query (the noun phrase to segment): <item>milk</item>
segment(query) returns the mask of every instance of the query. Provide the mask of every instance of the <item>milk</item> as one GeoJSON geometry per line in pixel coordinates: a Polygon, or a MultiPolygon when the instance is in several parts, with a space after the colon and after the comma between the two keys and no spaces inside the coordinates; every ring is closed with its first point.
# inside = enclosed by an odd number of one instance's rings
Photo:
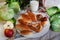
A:
{"type": "Polygon", "coordinates": [[[38,11],[39,3],[40,2],[33,0],[35,1],[30,1],[30,7],[31,11],[34,11],[32,12],[37,11],[38,11]]]}

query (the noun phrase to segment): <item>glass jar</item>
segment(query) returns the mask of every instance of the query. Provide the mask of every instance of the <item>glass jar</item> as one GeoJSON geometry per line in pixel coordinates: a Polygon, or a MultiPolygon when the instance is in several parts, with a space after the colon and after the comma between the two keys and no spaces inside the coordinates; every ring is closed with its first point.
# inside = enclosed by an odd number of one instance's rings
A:
{"type": "Polygon", "coordinates": [[[34,11],[38,11],[39,5],[39,1],[35,0],[31,0],[30,3],[30,7],[31,11],[36,12],[34,11]]]}

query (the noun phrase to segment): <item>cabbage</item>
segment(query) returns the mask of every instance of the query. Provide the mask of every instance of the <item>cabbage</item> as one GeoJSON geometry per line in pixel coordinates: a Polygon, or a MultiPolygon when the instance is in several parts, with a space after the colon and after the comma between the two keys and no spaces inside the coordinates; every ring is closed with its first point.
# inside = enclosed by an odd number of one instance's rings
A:
{"type": "Polygon", "coordinates": [[[16,12],[14,13],[18,13],[20,11],[20,7],[18,3],[19,2],[13,2],[10,4],[10,8],[11,8],[16,12]]]}
{"type": "Polygon", "coordinates": [[[1,9],[0,7],[0,17],[5,20],[9,20],[13,18],[14,17],[14,13],[13,9],[10,9],[6,7],[2,7],[1,9]]]}
{"type": "Polygon", "coordinates": [[[4,21],[0,16],[0,22],[3,21],[4,21]]]}
{"type": "Polygon", "coordinates": [[[60,33],[60,19],[56,19],[56,20],[51,23],[53,24],[51,24],[54,31],[59,31],[60,33]]]}
{"type": "Polygon", "coordinates": [[[58,10],[58,7],[52,7],[48,9],[47,8],[47,12],[49,16],[51,16],[55,14],[58,10]]]}
{"type": "Polygon", "coordinates": [[[55,20],[60,19],[60,12],[58,13],[57,13],[51,17],[50,16],[50,20],[51,22],[55,20]]]}

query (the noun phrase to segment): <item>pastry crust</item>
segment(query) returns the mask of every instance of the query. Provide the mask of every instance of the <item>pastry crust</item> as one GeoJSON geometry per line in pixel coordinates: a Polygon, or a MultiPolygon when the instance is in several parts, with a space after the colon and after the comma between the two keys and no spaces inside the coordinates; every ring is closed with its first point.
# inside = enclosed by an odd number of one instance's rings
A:
{"type": "Polygon", "coordinates": [[[29,25],[30,29],[36,32],[40,32],[42,30],[42,26],[40,22],[37,27],[33,27],[32,25],[29,25]]]}
{"type": "Polygon", "coordinates": [[[37,27],[37,32],[40,32],[41,31],[43,27],[41,23],[39,23],[37,27]]]}
{"type": "Polygon", "coordinates": [[[28,11],[28,15],[31,17],[32,21],[37,21],[36,15],[30,11],[28,11]]]}
{"type": "Polygon", "coordinates": [[[32,33],[32,31],[28,30],[24,30],[20,31],[20,34],[23,35],[31,35],[32,33]]]}
{"type": "Polygon", "coordinates": [[[41,19],[41,23],[43,27],[45,26],[47,22],[47,18],[45,17],[41,19]]]}
{"type": "Polygon", "coordinates": [[[22,14],[22,17],[25,22],[29,23],[33,22],[32,21],[30,16],[26,14],[22,14]]]}
{"type": "Polygon", "coordinates": [[[36,23],[31,25],[34,27],[38,26],[38,23],[36,23]]]}
{"type": "Polygon", "coordinates": [[[36,15],[38,21],[39,21],[44,17],[40,14],[36,15]]]}
{"type": "Polygon", "coordinates": [[[27,26],[28,25],[18,24],[16,25],[16,29],[23,30],[32,30],[27,26]]]}
{"type": "Polygon", "coordinates": [[[41,23],[43,27],[47,24],[47,21],[42,21],[41,23]]]}
{"type": "Polygon", "coordinates": [[[27,25],[29,23],[23,20],[24,19],[19,19],[18,22],[24,25],[27,25]]]}

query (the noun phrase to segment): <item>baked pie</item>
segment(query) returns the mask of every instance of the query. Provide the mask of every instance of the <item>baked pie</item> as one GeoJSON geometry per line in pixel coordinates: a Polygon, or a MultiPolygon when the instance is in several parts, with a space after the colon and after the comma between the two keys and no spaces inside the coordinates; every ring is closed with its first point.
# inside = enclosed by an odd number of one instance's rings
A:
{"type": "Polygon", "coordinates": [[[16,24],[16,29],[19,30],[21,35],[30,35],[31,34],[40,32],[43,28],[44,25],[46,25],[47,19],[48,18],[44,17],[40,14],[35,15],[35,14],[30,11],[28,11],[27,14],[21,14],[22,18],[23,19],[18,19],[18,22],[20,23],[16,24]]]}

